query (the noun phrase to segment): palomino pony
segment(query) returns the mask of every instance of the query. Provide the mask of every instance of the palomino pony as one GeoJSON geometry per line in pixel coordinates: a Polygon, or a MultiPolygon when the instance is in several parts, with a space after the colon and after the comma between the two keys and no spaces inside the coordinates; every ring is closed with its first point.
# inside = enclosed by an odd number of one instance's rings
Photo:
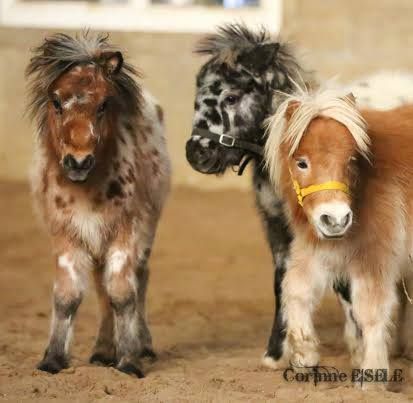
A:
{"type": "MultiPolygon", "coordinates": [[[[405,106],[390,111],[358,110],[353,95],[345,96],[341,90],[322,89],[312,94],[304,91],[298,94],[288,95],[271,121],[266,149],[266,160],[272,182],[285,196],[287,217],[294,236],[283,285],[284,320],[288,329],[284,348],[294,366],[312,366],[318,364],[317,341],[312,319],[312,313],[327,284],[340,276],[351,281],[352,311],[361,333],[362,343],[361,369],[388,369],[387,337],[393,309],[397,306],[397,283],[405,276],[412,292],[410,256],[413,251],[413,189],[410,185],[413,181],[413,106],[405,106]]],[[[413,352],[412,313],[411,308],[403,321],[406,351],[413,352]]]]}
{"type": "MultiPolygon", "coordinates": [[[[256,198],[257,209],[260,213],[273,259],[275,304],[273,325],[263,361],[264,365],[275,367],[282,354],[283,341],[285,336],[281,305],[282,285],[289,248],[292,237],[284,213],[283,201],[278,190],[271,185],[268,173],[264,166],[262,152],[266,141],[264,123],[276,110],[282,100],[273,99],[274,90],[278,90],[287,93],[293,92],[295,88],[293,82],[301,82],[302,76],[306,82],[316,82],[315,78],[301,67],[295,51],[286,43],[272,38],[265,28],[257,33],[242,24],[220,25],[217,32],[202,39],[195,52],[209,57],[201,67],[196,80],[196,96],[194,105],[193,132],[186,145],[186,156],[192,167],[203,174],[221,175],[230,168],[236,169],[240,175],[248,162],[252,159],[253,171],[252,185],[256,198]]],[[[413,100],[413,77],[407,74],[384,72],[360,79],[348,86],[359,98],[364,106],[387,109],[413,100]]],[[[346,317],[345,339],[351,350],[355,350],[359,343],[357,339],[358,329],[352,318],[350,292],[347,282],[339,281],[333,284],[345,309],[346,317]]]]}
{"type": "Polygon", "coordinates": [[[55,373],[68,366],[70,341],[75,315],[84,294],[88,272],[93,271],[103,317],[91,361],[98,364],[113,365],[121,371],[143,377],[139,359],[143,356],[154,357],[151,336],[145,319],[145,298],[149,272],[147,264],[161,211],[169,189],[170,167],[165,142],[161,108],[148,93],[143,91],[133,78],[137,71],[124,61],[121,52],[107,42],[107,37],[86,32],[74,38],[63,34],[56,34],[46,39],[35,51],[26,72],[30,80],[30,112],[37,122],[36,156],[33,171],[32,186],[36,204],[51,237],[56,264],[56,277],[53,292],[53,309],[50,339],[43,359],[38,366],[40,370],[55,373]]]}

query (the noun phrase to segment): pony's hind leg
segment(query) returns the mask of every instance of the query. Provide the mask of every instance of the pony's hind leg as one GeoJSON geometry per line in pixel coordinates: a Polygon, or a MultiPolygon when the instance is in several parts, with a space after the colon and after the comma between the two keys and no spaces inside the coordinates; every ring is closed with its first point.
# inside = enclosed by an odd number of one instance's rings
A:
{"type": "Polygon", "coordinates": [[[74,318],[82,299],[86,280],[85,278],[86,274],[84,264],[88,259],[82,252],[66,252],[57,256],[56,275],[53,296],[53,306],[51,330],[49,343],[42,360],[38,365],[38,369],[52,373],[57,373],[61,370],[68,367],[69,359],[69,350],[74,318]]]}
{"type": "Polygon", "coordinates": [[[91,358],[90,357],[90,362],[98,365],[106,365],[108,366],[116,364],[116,358],[114,342],[114,319],[113,310],[110,304],[110,300],[103,282],[103,271],[101,268],[94,271],[94,276],[97,293],[98,295],[102,318],[98,334],[91,358]]]}
{"type": "Polygon", "coordinates": [[[156,359],[156,355],[153,349],[152,342],[152,337],[149,328],[147,324],[146,315],[146,294],[149,275],[148,259],[150,253],[150,249],[146,249],[144,253],[144,258],[139,261],[137,271],[138,293],[138,306],[139,336],[142,350],[141,353],[141,357],[147,357],[152,359],[156,359]]]}
{"type": "Polygon", "coordinates": [[[106,287],[114,314],[114,326],[117,369],[123,372],[135,375],[140,378],[144,376],[141,367],[139,359],[141,351],[141,346],[139,338],[138,299],[138,294],[135,267],[132,263],[133,258],[127,249],[115,248],[110,251],[105,269],[105,279],[106,287]]]}

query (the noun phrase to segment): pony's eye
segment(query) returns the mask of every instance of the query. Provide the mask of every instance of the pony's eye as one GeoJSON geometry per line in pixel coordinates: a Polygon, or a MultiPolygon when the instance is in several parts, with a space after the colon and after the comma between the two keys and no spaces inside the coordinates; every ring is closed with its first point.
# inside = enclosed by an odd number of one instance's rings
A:
{"type": "Polygon", "coordinates": [[[52,103],[56,111],[60,113],[62,112],[62,107],[60,101],[58,99],[54,98],[52,101],[52,103]]]}
{"type": "Polygon", "coordinates": [[[297,163],[297,167],[302,170],[304,170],[308,168],[308,165],[306,161],[304,160],[298,160],[297,163]]]}
{"type": "Polygon", "coordinates": [[[105,111],[107,107],[107,101],[104,101],[99,107],[97,112],[99,115],[103,114],[104,110],[105,111]]]}
{"type": "Polygon", "coordinates": [[[225,97],[225,103],[229,105],[233,105],[237,103],[239,101],[240,97],[236,95],[229,95],[225,97]]]}

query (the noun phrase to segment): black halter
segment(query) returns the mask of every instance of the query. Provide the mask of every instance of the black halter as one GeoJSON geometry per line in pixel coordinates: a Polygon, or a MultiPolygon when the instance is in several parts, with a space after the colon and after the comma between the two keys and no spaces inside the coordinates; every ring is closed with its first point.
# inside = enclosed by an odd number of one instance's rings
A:
{"type": "Polygon", "coordinates": [[[207,138],[226,147],[231,148],[237,148],[243,150],[247,152],[242,159],[238,166],[237,175],[241,176],[249,162],[256,156],[263,156],[263,147],[257,144],[243,140],[238,139],[232,136],[224,134],[218,134],[205,129],[198,128],[194,128],[192,132],[192,136],[198,135],[202,137],[207,138]]]}

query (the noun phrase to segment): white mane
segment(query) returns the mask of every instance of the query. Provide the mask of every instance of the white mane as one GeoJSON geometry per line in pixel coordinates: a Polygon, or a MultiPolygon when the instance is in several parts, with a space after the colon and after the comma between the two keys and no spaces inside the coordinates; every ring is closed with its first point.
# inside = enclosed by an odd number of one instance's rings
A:
{"type": "Polygon", "coordinates": [[[298,90],[292,94],[283,94],[284,100],[277,109],[276,113],[268,120],[267,139],[265,147],[265,154],[266,166],[270,174],[270,178],[275,185],[279,185],[281,163],[280,148],[281,144],[285,142],[290,144],[290,156],[296,151],[305,133],[307,128],[313,119],[318,116],[322,116],[331,118],[343,124],[350,132],[354,138],[360,153],[367,159],[369,159],[369,153],[370,139],[366,130],[366,123],[356,107],[353,101],[342,89],[334,88],[321,88],[313,93],[298,87],[298,90]],[[290,102],[297,102],[299,105],[291,117],[288,127],[285,115],[290,102]]]}

